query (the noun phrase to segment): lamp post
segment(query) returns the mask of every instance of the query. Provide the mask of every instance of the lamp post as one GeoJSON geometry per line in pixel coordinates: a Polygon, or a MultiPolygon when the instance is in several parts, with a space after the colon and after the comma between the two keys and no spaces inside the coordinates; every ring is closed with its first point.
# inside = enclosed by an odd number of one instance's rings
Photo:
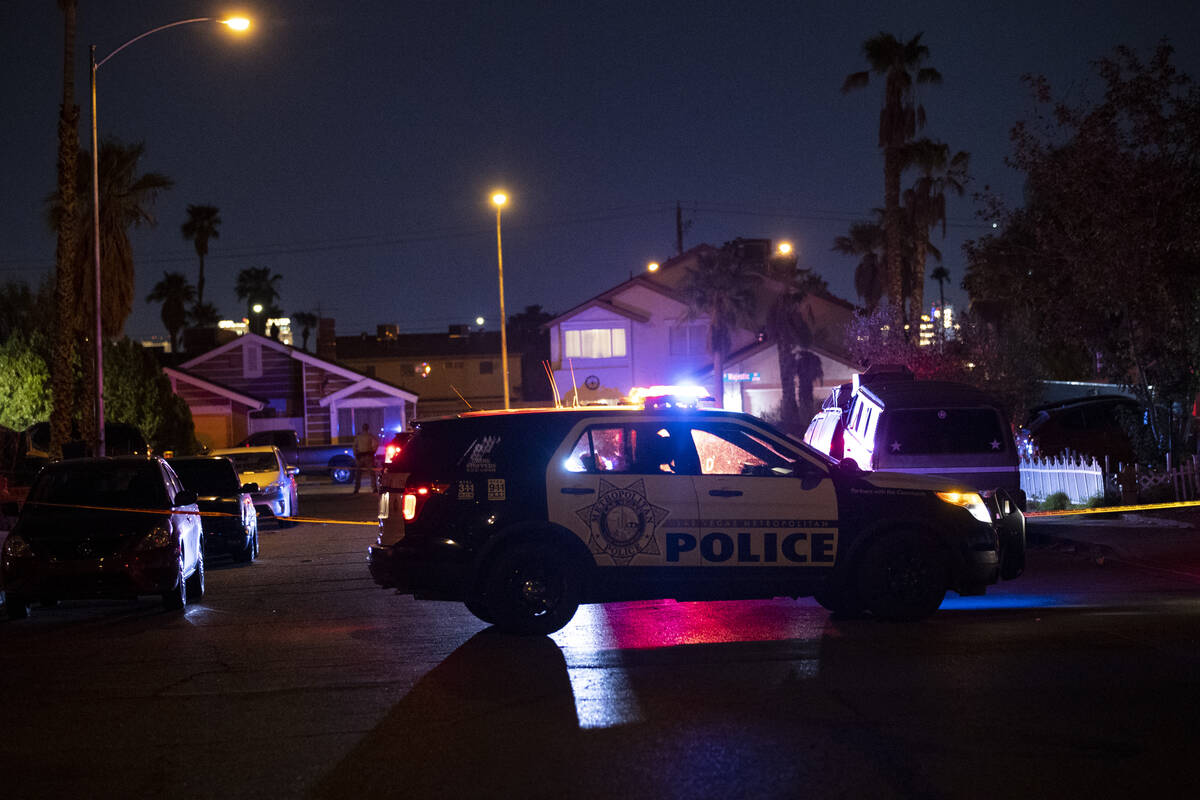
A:
{"type": "Polygon", "coordinates": [[[102,458],[105,454],[105,438],[104,423],[101,288],[101,264],[99,223],[98,142],[96,73],[101,66],[127,47],[138,41],[162,30],[192,23],[213,22],[225,25],[234,31],[246,31],[251,23],[245,18],[220,19],[209,17],[202,17],[177,21],[151,29],[129,40],[97,62],[95,44],[90,46],[91,141],[92,171],[92,210],[94,269],[95,339],[96,387],[96,438],[95,455],[102,458]]]}
{"type": "Polygon", "coordinates": [[[501,326],[502,374],[504,405],[505,411],[510,410],[509,379],[509,373],[506,330],[507,324],[504,293],[501,224],[501,212],[508,199],[506,193],[497,191],[493,194],[491,199],[496,208],[496,227],[498,262],[499,290],[501,326]]]}

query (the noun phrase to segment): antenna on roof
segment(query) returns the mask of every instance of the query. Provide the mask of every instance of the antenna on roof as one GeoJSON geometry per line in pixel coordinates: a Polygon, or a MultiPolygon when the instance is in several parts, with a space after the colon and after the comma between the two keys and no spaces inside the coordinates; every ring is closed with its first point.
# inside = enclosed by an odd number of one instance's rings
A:
{"type": "Polygon", "coordinates": [[[562,407],[560,394],[553,376],[553,371],[549,360],[543,360],[542,364],[550,385],[553,400],[555,404],[555,408],[560,408],[562,407]]]}
{"type": "Polygon", "coordinates": [[[573,359],[569,359],[569,364],[571,375],[574,394],[573,403],[573,407],[579,407],[580,405],[578,394],[578,390],[573,365],[573,359]]]}
{"type": "Polygon", "coordinates": [[[473,410],[471,405],[465,398],[457,389],[453,384],[450,384],[450,387],[458,397],[462,400],[469,410],[473,410]]]}

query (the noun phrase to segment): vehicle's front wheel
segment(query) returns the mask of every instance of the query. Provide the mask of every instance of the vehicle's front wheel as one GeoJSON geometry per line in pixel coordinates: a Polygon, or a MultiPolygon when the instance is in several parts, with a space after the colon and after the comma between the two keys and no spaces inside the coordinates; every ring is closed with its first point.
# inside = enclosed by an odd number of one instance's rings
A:
{"type": "Polygon", "coordinates": [[[203,599],[206,587],[205,580],[205,569],[203,553],[200,553],[195,571],[186,581],[186,602],[193,603],[198,602],[203,599]]]}
{"type": "Polygon", "coordinates": [[[179,562],[178,580],[175,586],[162,594],[162,598],[164,606],[167,610],[172,611],[183,609],[187,602],[187,581],[183,576],[183,564],[181,555],[179,562]]]}
{"type": "Polygon", "coordinates": [[[947,586],[947,565],[943,552],[930,536],[911,530],[883,534],[864,552],[858,575],[858,595],[863,607],[882,619],[908,621],[926,618],[936,611],[944,598],[947,586]]]}
{"type": "Polygon", "coordinates": [[[561,629],[574,616],[581,598],[581,580],[579,570],[559,548],[544,541],[525,541],[514,544],[498,555],[490,569],[484,583],[482,614],[475,614],[504,632],[527,635],[546,635],[561,629]]]}
{"type": "Polygon", "coordinates": [[[14,620],[27,618],[30,614],[32,605],[30,599],[19,595],[8,593],[5,598],[5,604],[7,616],[11,619],[14,620]]]}
{"type": "Polygon", "coordinates": [[[353,460],[347,458],[343,460],[339,459],[335,459],[330,465],[330,476],[335,483],[346,484],[352,480],[354,475],[355,464],[353,460]]]}
{"type": "Polygon", "coordinates": [[[858,617],[862,614],[863,608],[852,581],[847,584],[832,586],[826,586],[814,594],[814,598],[821,606],[835,615],[846,618],[858,617]]]}

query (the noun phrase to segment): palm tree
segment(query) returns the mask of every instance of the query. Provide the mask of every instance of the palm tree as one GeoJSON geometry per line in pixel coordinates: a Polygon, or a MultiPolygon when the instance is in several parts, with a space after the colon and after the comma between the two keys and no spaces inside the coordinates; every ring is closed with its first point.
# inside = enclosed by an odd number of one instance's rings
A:
{"type": "Polygon", "coordinates": [[[302,344],[302,350],[307,351],[307,343],[311,333],[319,324],[319,319],[318,315],[312,312],[301,311],[291,315],[292,322],[299,326],[301,334],[302,344]]]}
{"type": "Polygon", "coordinates": [[[929,49],[921,43],[921,33],[904,43],[890,34],[881,33],[863,43],[862,49],[869,69],[848,75],[842,87],[843,93],[867,86],[872,72],[884,79],[884,102],[880,115],[878,144],[884,150],[884,225],[888,297],[892,304],[893,320],[897,330],[903,330],[904,316],[903,272],[901,248],[903,222],[900,210],[900,181],[903,168],[903,149],[925,122],[924,107],[916,101],[914,88],[916,84],[941,82],[941,74],[935,69],[923,65],[929,55],[929,49]]]}
{"type": "Polygon", "coordinates": [[[276,286],[281,279],[282,275],[273,275],[268,267],[252,267],[241,270],[238,274],[234,292],[238,298],[247,301],[247,317],[251,331],[260,335],[265,335],[266,321],[268,314],[275,310],[274,301],[280,297],[276,286]],[[261,313],[255,313],[253,307],[257,304],[261,304],[263,308],[261,313]]]}
{"type": "MultiPolygon", "coordinates": [[[[164,175],[153,172],[138,174],[138,164],[145,151],[142,143],[126,145],[114,139],[106,139],[101,143],[99,157],[100,235],[101,245],[102,331],[106,339],[122,335],[125,321],[132,311],[135,291],[133,252],[128,232],[131,227],[156,224],[150,210],[159,192],[172,187],[173,181],[164,175]]],[[[84,224],[78,225],[73,296],[85,319],[94,318],[94,268],[92,217],[91,157],[89,152],[81,149],[78,153],[75,203],[86,211],[84,224]]],[[[49,215],[52,226],[57,228],[66,211],[64,205],[52,196],[49,215]]]]}
{"type": "Polygon", "coordinates": [[[963,195],[970,155],[962,150],[951,156],[948,145],[922,138],[905,148],[905,163],[919,170],[919,176],[913,186],[904,192],[904,209],[912,240],[911,288],[909,319],[919,320],[923,310],[926,254],[934,254],[940,261],[940,253],[930,242],[930,231],[940,224],[944,238],[946,231],[946,193],[951,192],[959,196],[963,195]]]}
{"type": "Polygon", "coordinates": [[[717,407],[723,407],[723,378],[724,358],[731,346],[733,330],[738,323],[750,318],[755,309],[754,277],[752,266],[739,258],[733,246],[727,244],[718,250],[700,253],[696,266],[689,267],[680,288],[689,305],[687,319],[707,318],[709,325],[708,348],[713,357],[712,366],[717,407]]]}
{"type": "Polygon", "coordinates": [[[938,283],[939,287],[939,306],[940,312],[943,316],[943,320],[936,327],[939,340],[944,340],[944,320],[945,310],[944,285],[951,279],[950,272],[943,266],[940,265],[933,270],[930,277],[938,283]]]}
{"type": "Polygon", "coordinates": [[[188,205],[187,210],[188,217],[181,227],[181,232],[184,239],[193,242],[199,261],[198,279],[196,286],[196,302],[201,305],[204,301],[205,278],[204,273],[204,259],[207,254],[209,240],[219,238],[219,228],[221,221],[218,207],[206,205],[188,205]]]}
{"type": "Polygon", "coordinates": [[[885,291],[884,233],[881,221],[871,222],[852,222],[847,235],[836,237],[832,250],[843,254],[860,256],[860,261],[855,270],[854,280],[856,292],[869,314],[876,309],[885,291]]]}
{"type": "Polygon", "coordinates": [[[80,322],[72,294],[76,285],[78,230],[77,196],[73,188],[77,183],[77,166],[79,109],[74,100],[76,0],[58,0],[64,20],[63,89],[58,126],[57,183],[56,195],[59,206],[56,229],[57,237],[55,283],[55,333],[51,362],[51,456],[61,456],[61,445],[68,440],[77,397],[74,387],[74,371],[72,367],[80,322]]]}
{"type": "Polygon", "coordinates": [[[814,382],[822,377],[821,360],[811,350],[814,338],[813,318],[804,314],[803,301],[809,293],[827,291],[826,282],[809,270],[799,269],[796,255],[781,256],[777,254],[762,265],[761,276],[768,285],[774,298],[767,312],[766,327],[767,336],[776,345],[781,383],[781,423],[785,431],[801,435],[813,415],[812,390],[814,382]]]}
{"type": "Polygon", "coordinates": [[[161,318],[168,332],[171,352],[176,352],[178,336],[187,321],[187,304],[195,298],[195,289],[181,272],[163,272],[163,279],[156,284],[152,292],[146,297],[146,302],[162,302],[161,318]]]}
{"type": "Polygon", "coordinates": [[[188,311],[187,316],[188,320],[193,326],[203,328],[209,328],[216,327],[220,321],[221,315],[213,303],[200,303],[196,302],[188,311]]]}

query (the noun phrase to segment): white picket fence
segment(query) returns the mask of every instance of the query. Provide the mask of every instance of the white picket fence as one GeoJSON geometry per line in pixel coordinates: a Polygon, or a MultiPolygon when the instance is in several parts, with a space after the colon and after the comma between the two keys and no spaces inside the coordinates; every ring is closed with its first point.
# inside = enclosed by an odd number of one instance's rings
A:
{"type": "Polygon", "coordinates": [[[1071,454],[1045,458],[1023,458],[1019,466],[1021,487],[1030,501],[1039,501],[1056,492],[1065,492],[1072,504],[1085,504],[1092,498],[1105,493],[1103,465],[1094,458],[1087,459],[1071,454]]]}

